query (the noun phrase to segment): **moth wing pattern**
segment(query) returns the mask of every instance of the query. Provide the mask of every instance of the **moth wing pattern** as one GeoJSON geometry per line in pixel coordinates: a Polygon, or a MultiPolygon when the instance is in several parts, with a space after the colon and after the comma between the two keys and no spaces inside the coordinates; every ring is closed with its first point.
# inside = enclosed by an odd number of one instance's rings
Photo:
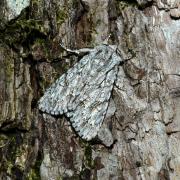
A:
{"type": "Polygon", "coordinates": [[[118,64],[120,63],[121,59],[114,49],[107,45],[101,45],[96,47],[87,55],[86,55],[77,63],[59,78],[55,82],[45,93],[43,97],[39,101],[39,109],[44,112],[54,115],[58,115],[65,114],[70,120],[73,126],[76,131],[83,139],[90,140],[97,135],[97,133],[105,117],[114,83],[117,74],[118,68],[118,64]]]}

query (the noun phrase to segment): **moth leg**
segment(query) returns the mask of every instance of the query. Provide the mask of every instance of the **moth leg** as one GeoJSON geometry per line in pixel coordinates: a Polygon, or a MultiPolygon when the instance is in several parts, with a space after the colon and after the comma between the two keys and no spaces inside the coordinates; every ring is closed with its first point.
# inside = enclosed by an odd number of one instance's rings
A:
{"type": "Polygon", "coordinates": [[[69,53],[76,54],[78,56],[82,56],[93,51],[93,49],[88,48],[84,48],[77,50],[73,50],[66,48],[61,42],[60,45],[63,49],[69,53]]]}
{"type": "Polygon", "coordinates": [[[180,78],[180,71],[179,73],[167,74],[166,75],[179,76],[180,78]]]}

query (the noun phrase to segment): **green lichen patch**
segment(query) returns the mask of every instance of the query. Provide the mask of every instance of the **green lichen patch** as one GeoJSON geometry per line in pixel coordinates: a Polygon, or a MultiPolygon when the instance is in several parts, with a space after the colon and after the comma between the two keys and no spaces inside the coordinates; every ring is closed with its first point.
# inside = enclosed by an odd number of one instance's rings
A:
{"type": "Polygon", "coordinates": [[[86,180],[84,179],[89,180],[91,179],[91,170],[87,168],[86,168],[82,170],[80,174],[80,179],[86,180]]]}
{"type": "Polygon", "coordinates": [[[33,59],[35,60],[46,59],[50,59],[50,53],[51,55],[49,45],[47,41],[48,40],[37,38],[32,46],[31,51],[32,51],[33,59]]]}
{"type": "Polygon", "coordinates": [[[71,11],[77,8],[75,8],[78,3],[78,1],[76,0],[70,0],[68,1],[64,1],[64,3],[59,6],[56,7],[56,22],[58,26],[61,26],[68,18],[70,14],[68,13],[73,12],[71,11]]]}
{"type": "Polygon", "coordinates": [[[26,180],[27,179],[34,180],[39,180],[40,178],[40,167],[42,160],[40,153],[38,154],[36,162],[34,164],[34,161],[28,161],[33,158],[35,159],[37,154],[33,152],[33,146],[31,147],[29,143],[30,143],[28,139],[29,138],[29,134],[27,134],[27,136],[22,135],[22,133],[14,132],[13,134],[10,130],[10,132],[5,132],[9,135],[0,135],[0,140],[4,145],[0,148],[1,163],[2,161],[3,163],[3,167],[0,167],[0,172],[6,172],[7,175],[13,179],[23,179],[23,177],[27,176],[26,180]],[[4,144],[5,141],[8,143],[4,144]],[[30,168],[30,173],[29,171],[30,168]]]}
{"type": "Polygon", "coordinates": [[[119,10],[123,10],[128,7],[134,7],[138,6],[138,5],[137,1],[133,0],[116,0],[117,8],[118,6],[119,10]]]}
{"type": "Polygon", "coordinates": [[[92,149],[90,145],[91,144],[87,144],[85,147],[85,152],[84,153],[85,159],[85,163],[87,167],[92,167],[92,149]]]}
{"type": "Polygon", "coordinates": [[[38,37],[44,37],[46,36],[46,32],[41,21],[37,21],[32,19],[28,20],[18,20],[13,23],[7,25],[5,29],[2,31],[0,31],[0,39],[7,44],[11,45],[12,46],[25,45],[32,44],[34,40],[38,37]],[[13,33],[13,37],[12,35],[13,33]]]}
{"type": "Polygon", "coordinates": [[[86,141],[82,139],[81,138],[79,142],[80,146],[84,149],[84,151],[83,166],[86,168],[93,168],[94,166],[94,161],[92,157],[92,145],[91,143],[86,141]]]}
{"type": "Polygon", "coordinates": [[[30,3],[31,11],[38,13],[38,12],[42,7],[42,5],[43,1],[41,0],[31,0],[31,5],[30,3]]]}
{"type": "Polygon", "coordinates": [[[40,166],[42,162],[41,156],[40,158],[39,155],[34,166],[33,165],[33,169],[32,167],[31,169],[27,176],[27,180],[40,180],[41,179],[40,176],[40,166]]]}
{"type": "Polygon", "coordinates": [[[3,135],[0,135],[0,149],[8,145],[9,141],[7,136],[3,135]]]}
{"type": "Polygon", "coordinates": [[[4,62],[4,67],[5,73],[6,83],[11,83],[12,82],[12,78],[14,77],[12,77],[14,74],[14,65],[12,57],[11,57],[7,55],[6,54],[6,58],[4,62]]]}
{"type": "Polygon", "coordinates": [[[17,145],[17,137],[16,137],[12,135],[8,135],[7,138],[6,142],[7,141],[6,145],[2,147],[2,151],[1,151],[0,155],[2,158],[3,162],[3,166],[4,167],[0,168],[0,171],[7,172],[7,173],[9,176],[13,175],[13,171],[15,166],[15,161],[18,150],[17,145]]]}
{"type": "Polygon", "coordinates": [[[66,8],[64,7],[65,8],[61,8],[56,11],[57,24],[60,25],[63,23],[64,23],[68,16],[68,12],[66,8]]]}

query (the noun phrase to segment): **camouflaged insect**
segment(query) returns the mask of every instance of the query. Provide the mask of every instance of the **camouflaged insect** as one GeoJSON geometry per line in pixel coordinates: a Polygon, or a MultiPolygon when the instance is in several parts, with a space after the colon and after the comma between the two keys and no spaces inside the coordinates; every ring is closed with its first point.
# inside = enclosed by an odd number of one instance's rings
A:
{"type": "MultiPolygon", "coordinates": [[[[76,131],[82,138],[86,140],[90,140],[96,136],[106,115],[108,107],[111,94],[118,70],[118,66],[122,60],[117,50],[117,46],[103,44],[98,46],[93,49],[84,49],[73,51],[78,54],[81,52],[90,52],[86,55],[77,63],[52,84],[49,89],[48,88],[44,95],[39,102],[39,109],[42,111],[52,115],[60,115],[65,114],[70,120],[73,126],[76,131]]],[[[71,50],[65,49],[69,52],[71,50]]]]}

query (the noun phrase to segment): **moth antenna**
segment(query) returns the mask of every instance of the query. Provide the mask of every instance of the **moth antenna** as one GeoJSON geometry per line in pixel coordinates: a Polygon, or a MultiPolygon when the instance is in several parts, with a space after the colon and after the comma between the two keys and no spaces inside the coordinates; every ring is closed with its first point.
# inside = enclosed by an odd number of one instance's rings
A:
{"type": "Polygon", "coordinates": [[[78,56],[82,56],[86,54],[91,52],[92,51],[94,50],[89,48],[84,48],[77,50],[73,50],[66,48],[61,42],[60,45],[63,49],[69,53],[70,53],[74,54],[78,56]]]}
{"type": "Polygon", "coordinates": [[[72,53],[78,55],[79,55],[79,51],[77,50],[73,50],[66,48],[61,42],[60,44],[61,48],[70,53],[72,53]]]}
{"type": "Polygon", "coordinates": [[[180,78],[180,72],[178,73],[166,74],[166,75],[179,76],[180,78]]]}

